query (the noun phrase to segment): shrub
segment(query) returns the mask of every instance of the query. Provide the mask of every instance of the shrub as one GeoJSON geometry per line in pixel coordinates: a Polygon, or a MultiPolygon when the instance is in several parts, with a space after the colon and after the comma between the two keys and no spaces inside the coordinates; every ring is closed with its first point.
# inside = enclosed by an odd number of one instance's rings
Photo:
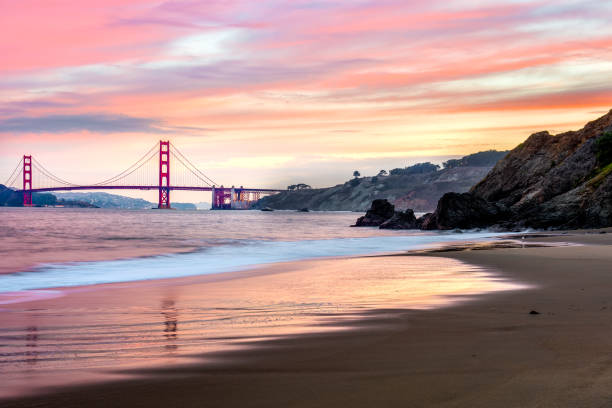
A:
{"type": "Polygon", "coordinates": [[[608,131],[603,134],[596,142],[596,155],[598,163],[600,167],[604,167],[611,163],[612,163],[612,132],[608,131]]]}

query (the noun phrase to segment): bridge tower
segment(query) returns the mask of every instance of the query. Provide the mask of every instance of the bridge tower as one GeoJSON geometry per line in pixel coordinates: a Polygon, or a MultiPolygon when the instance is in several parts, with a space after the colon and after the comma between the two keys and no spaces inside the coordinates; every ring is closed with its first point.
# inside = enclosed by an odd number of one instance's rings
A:
{"type": "Polygon", "coordinates": [[[32,156],[23,155],[23,207],[31,207],[32,205],[32,156]]]}
{"type": "Polygon", "coordinates": [[[158,209],[171,209],[170,200],[170,150],[170,141],[160,141],[159,154],[159,194],[158,209]]]}

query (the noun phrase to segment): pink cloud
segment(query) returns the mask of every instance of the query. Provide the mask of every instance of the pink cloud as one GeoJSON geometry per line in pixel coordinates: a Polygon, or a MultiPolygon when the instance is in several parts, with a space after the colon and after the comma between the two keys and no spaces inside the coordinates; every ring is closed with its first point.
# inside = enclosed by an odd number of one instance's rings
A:
{"type": "MultiPolygon", "coordinates": [[[[120,0],[68,1],[0,0],[0,119],[26,127],[28,118],[64,118],[113,118],[121,114],[146,122],[171,126],[178,135],[189,134],[189,128],[207,129],[229,134],[247,132],[263,144],[303,130],[317,136],[331,134],[339,147],[343,133],[336,129],[352,129],[356,146],[372,146],[365,138],[375,134],[392,142],[394,129],[410,127],[410,114],[428,114],[435,123],[438,114],[481,114],[484,121],[490,112],[571,109],[598,109],[611,103],[607,84],[612,61],[612,29],[603,2],[544,1],[526,2],[500,1],[482,7],[471,1],[379,1],[335,2],[329,1],[255,2],[244,0],[178,1],[120,0]],[[177,50],[177,42],[186,45],[186,50],[177,50]]],[[[92,135],[73,130],[40,137],[58,139],[92,135]]],[[[130,134],[129,138],[145,138],[146,126],[130,134]]],[[[511,130],[519,118],[498,127],[511,130]]],[[[24,131],[30,141],[37,136],[24,131]]],[[[467,128],[481,128],[476,122],[467,128]]]]}
{"type": "Polygon", "coordinates": [[[137,14],[148,7],[150,1],[112,0],[100,0],[84,2],[64,1],[43,2],[35,0],[2,1],[0,53],[0,70],[12,72],[25,71],[36,69],[99,63],[110,63],[125,59],[150,58],[157,53],[155,46],[160,42],[179,35],[180,33],[167,27],[158,27],[154,30],[115,23],[118,19],[137,14]]]}

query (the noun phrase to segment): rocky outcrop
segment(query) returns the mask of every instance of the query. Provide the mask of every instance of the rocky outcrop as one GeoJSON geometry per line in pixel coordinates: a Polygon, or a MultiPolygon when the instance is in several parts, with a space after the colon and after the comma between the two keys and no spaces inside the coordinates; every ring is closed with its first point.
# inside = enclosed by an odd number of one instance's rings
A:
{"type": "Polygon", "coordinates": [[[358,218],[354,226],[355,227],[378,227],[382,229],[419,229],[419,224],[413,211],[409,209],[404,211],[395,211],[395,206],[385,199],[378,199],[373,201],[371,206],[364,216],[358,218]]]}
{"type": "Polygon", "coordinates": [[[417,223],[417,219],[412,209],[410,209],[403,211],[396,211],[393,216],[381,224],[379,228],[384,229],[419,229],[419,224],[417,223]]]}
{"type": "Polygon", "coordinates": [[[354,226],[358,227],[365,226],[379,226],[394,216],[395,211],[394,206],[385,199],[378,199],[373,201],[370,208],[364,216],[358,218],[354,226]]]}
{"type": "Polygon", "coordinates": [[[485,200],[470,193],[446,193],[440,200],[435,212],[422,218],[420,228],[426,230],[442,229],[441,230],[460,228],[463,229],[484,228],[500,222],[507,218],[510,214],[508,209],[500,205],[485,200]]]}

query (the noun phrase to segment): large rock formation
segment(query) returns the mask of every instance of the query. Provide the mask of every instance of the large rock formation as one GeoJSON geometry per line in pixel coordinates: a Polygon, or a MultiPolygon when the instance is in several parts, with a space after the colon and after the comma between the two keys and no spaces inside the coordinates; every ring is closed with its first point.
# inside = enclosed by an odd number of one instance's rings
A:
{"type": "Polygon", "coordinates": [[[370,209],[368,209],[365,215],[358,218],[354,226],[379,226],[389,219],[393,217],[395,211],[394,206],[385,199],[377,199],[372,202],[370,209]]]}
{"type": "Polygon", "coordinates": [[[446,193],[440,200],[435,212],[427,216],[424,216],[421,222],[421,228],[426,230],[437,229],[448,229],[459,228],[464,229],[481,228],[490,226],[504,220],[510,214],[507,208],[495,203],[489,202],[481,198],[469,193],[446,193]]]}
{"type": "MultiPolygon", "coordinates": [[[[531,228],[546,229],[598,228],[612,226],[612,110],[604,116],[588,124],[581,130],[567,132],[554,136],[546,132],[535,133],[500,160],[486,176],[466,193],[447,193],[440,199],[434,212],[416,220],[415,224],[423,229],[465,229],[490,227],[502,230],[531,228]]],[[[399,218],[394,214],[385,223],[399,225],[391,218],[399,218]]],[[[412,223],[407,223],[407,228],[412,228],[412,223]]]]}
{"type": "Polygon", "coordinates": [[[426,229],[441,229],[487,227],[493,226],[504,229],[537,228],[591,228],[612,226],[612,154],[610,150],[612,143],[612,110],[604,116],[588,124],[581,130],[567,132],[554,136],[546,132],[535,133],[496,164],[489,174],[466,194],[446,194],[439,202],[435,212],[421,222],[426,229]]]}
{"type": "Polygon", "coordinates": [[[418,229],[419,225],[416,217],[413,210],[409,209],[404,211],[396,211],[392,217],[381,224],[379,228],[384,229],[418,229]]]}

